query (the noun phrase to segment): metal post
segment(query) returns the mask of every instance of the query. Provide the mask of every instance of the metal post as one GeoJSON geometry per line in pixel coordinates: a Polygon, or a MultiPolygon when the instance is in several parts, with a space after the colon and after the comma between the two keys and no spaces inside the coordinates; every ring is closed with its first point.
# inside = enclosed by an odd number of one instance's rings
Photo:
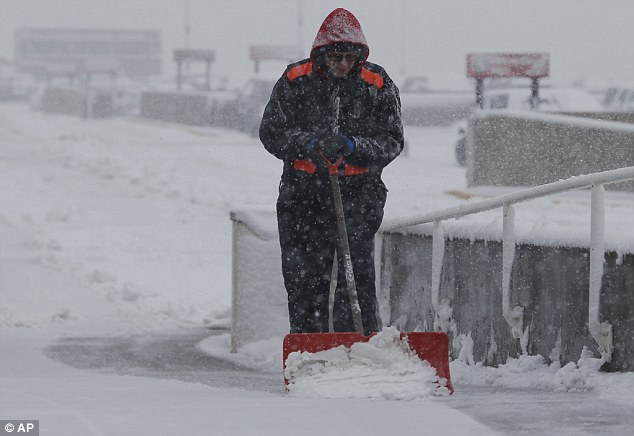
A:
{"type": "Polygon", "coordinates": [[[91,108],[90,93],[90,80],[91,78],[90,73],[85,72],[83,76],[84,81],[83,86],[82,106],[81,111],[81,117],[85,119],[90,117],[92,114],[91,108]]]}
{"type": "Polygon", "coordinates": [[[190,25],[191,18],[191,7],[190,0],[185,0],[185,18],[184,28],[185,38],[185,48],[188,49],[190,48],[191,24],[190,25]]]}
{"type": "Polygon", "coordinates": [[[611,357],[613,349],[612,327],[610,323],[600,321],[600,296],[603,273],[603,266],[605,254],[605,190],[602,184],[592,185],[591,192],[591,229],[590,264],[589,289],[589,331],[597,343],[603,358],[607,362],[611,361],[611,357]]]}
{"type": "Polygon", "coordinates": [[[437,312],[440,300],[440,283],[443,259],[444,257],[444,235],[440,219],[433,222],[432,245],[432,275],[431,300],[433,309],[437,312]]]}
{"type": "Polygon", "coordinates": [[[444,257],[445,245],[444,231],[440,220],[433,221],[432,246],[432,270],[431,301],[434,312],[434,330],[447,332],[450,319],[447,315],[446,311],[441,310],[440,297],[441,276],[444,257]]]}
{"type": "Polygon", "coordinates": [[[484,107],[483,95],[484,89],[484,80],[480,78],[476,79],[476,104],[479,108],[483,109],[484,107]]]}
{"type": "Polygon", "coordinates": [[[210,91],[211,89],[211,81],[210,77],[211,73],[211,61],[207,60],[206,63],[206,73],[205,86],[205,90],[210,91]]]}
{"type": "Polygon", "coordinates": [[[182,62],[183,61],[179,60],[177,62],[177,89],[180,91],[182,88],[182,62]]]}
{"type": "Polygon", "coordinates": [[[532,79],[531,88],[531,109],[538,109],[539,103],[539,78],[534,78],[532,79]]]}
{"type": "Polygon", "coordinates": [[[511,309],[510,286],[512,267],[514,261],[515,247],[514,222],[514,206],[508,202],[503,205],[503,222],[502,249],[503,253],[502,266],[502,304],[503,316],[511,328],[512,333],[514,338],[521,338],[523,331],[523,308],[519,305],[511,309]]]}
{"type": "Polygon", "coordinates": [[[231,334],[230,353],[237,353],[239,345],[239,338],[237,308],[239,299],[238,298],[238,289],[239,291],[238,282],[239,278],[238,271],[238,240],[240,231],[239,226],[244,225],[232,217],[232,290],[231,301],[232,301],[231,308],[231,334]]]}

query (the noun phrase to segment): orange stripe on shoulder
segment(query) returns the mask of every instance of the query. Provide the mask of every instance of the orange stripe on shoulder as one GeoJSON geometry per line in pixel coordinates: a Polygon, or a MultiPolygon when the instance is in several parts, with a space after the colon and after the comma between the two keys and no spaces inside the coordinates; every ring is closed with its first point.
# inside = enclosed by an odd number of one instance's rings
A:
{"type": "Polygon", "coordinates": [[[299,77],[311,74],[313,69],[313,63],[314,62],[310,61],[303,64],[298,65],[289,70],[287,74],[288,79],[292,81],[299,77]]]}
{"type": "Polygon", "coordinates": [[[371,84],[375,85],[380,90],[384,85],[384,81],[383,77],[379,74],[371,71],[364,67],[361,70],[361,75],[362,79],[371,84]]]}

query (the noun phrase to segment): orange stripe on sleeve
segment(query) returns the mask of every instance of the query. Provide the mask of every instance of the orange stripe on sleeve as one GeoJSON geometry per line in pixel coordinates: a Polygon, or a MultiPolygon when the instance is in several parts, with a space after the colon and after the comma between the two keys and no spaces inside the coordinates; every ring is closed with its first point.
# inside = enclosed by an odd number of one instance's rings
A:
{"type": "Polygon", "coordinates": [[[315,173],[316,169],[316,164],[308,160],[299,160],[299,159],[294,161],[294,169],[300,171],[304,171],[312,174],[315,173]]]}
{"type": "Polygon", "coordinates": [[[311,74],[312,73],[313,65],[312,60],[303,64],[298,65],[289,70],[287,74],[288,79],[292,81],[299,77],[311,74]]]}
{"type": "Polygon", "coordinates": [[[363,67],[361,70],[361,75],[362,79],[371,84],[375,85],[380,90],[384,85],[384,81],[383,77],[379,74],[371,71],[363,67]]]}
{"type": "Polygon", "coordinates": [[[360,174],[365,173],[369,171],[367,168],[354,165],[350,164],[345,164],[344,167],[344,175],[347,176],[351,176],[360,174]]]}

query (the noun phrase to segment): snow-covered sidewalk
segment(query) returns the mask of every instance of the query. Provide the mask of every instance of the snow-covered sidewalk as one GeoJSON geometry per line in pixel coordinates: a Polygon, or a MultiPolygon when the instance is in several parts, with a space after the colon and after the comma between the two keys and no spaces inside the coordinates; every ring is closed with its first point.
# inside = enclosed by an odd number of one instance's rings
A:
{"type": "MultiPolygon", "coordinates": [[[[594,391],[554,394],[558,387],[545,384],[559,369],[542,366],[534,357],[502,369],[478,368],[457,361],[452,366],[456,396],[404,402],[400,401],[288,397],[283,391],[281,369],[279,389],[248,389],[248,381],[220,389],[176,373],[120,375],[106,362],[89,370],[72,368],[46,356],[44,351],[68,338],[113,338],[111,357],[125,363],[124,354],[136,351],[122,348],[114,338],[152,336],[164,331],[187,333],[205,326],[227,327],[229,322],[231,270],[229,212],[235,204],[274,207],[281,164],[265,152],[256,139],[226,130],[172,125],[137,119],[82,120],[66,116],[49,116],[31,111],[23,104],[0,104],[0,399],[1,419],[39,419],[42,434],[94,435],[199,433],[220,434],[322,434],[336,428],[336,434],[417,434],[450,435],[511,433],[522,414],[530,418],[541,411],[529,401],[553,393],[560,414],[572,418],[563,430],[556,418],[539,426],[540,434],[566,434],[565,430],[585,428],[570,409],[575,403],[614,405],[614,419],[605,424],[599,414],[588,418],[594,433],[615,434],[632,423],[631,391],[634,385],[630,376],[589,373],[570,367],[566,371],[579,382],[564,384],[594,391]],[[524,407],[523,412],[499,404],[489,407],[495,393],[524,407]],[[522,400],[520,390],[530,395],[522,400]]],[[[410,152],[385,170],[384,178],[389,189],[387,217],[424,212],[466,201],[446,191],[466,191],[464,172],[453,160],[453,136],[449,128],[407,129],[410,152]]],[[[243,363],[276,359],[264,346],[249,356],[242,355],[243,363]]],[[[229,352],[226,334],[213,344],[216,353],[229,352]]],[[[94,347],[72,351],[91,355],[94,347]]],[[[240,381],[240,372],[230,374],[240,381]]]]}

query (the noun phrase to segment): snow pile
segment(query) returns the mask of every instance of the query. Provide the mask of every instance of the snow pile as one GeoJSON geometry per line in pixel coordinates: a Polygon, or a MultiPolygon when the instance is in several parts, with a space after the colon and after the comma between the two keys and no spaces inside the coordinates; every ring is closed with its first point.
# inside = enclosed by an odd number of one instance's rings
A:
{"type": "MultiPolygon", "coordinates": [[[[587,393],[615,403],[631,405],[631,394],[634,390],[634,373],[606,373],[598,370],[604,362],[588,350],[584,350],[577,362],[569,362],[562,367],[559,363],[548,364],[546,359],[540,355],[532,356],[526,354],[516,358],[509,358],[506,363],[497,367],[488,367],[474,360],[473,353],[474,345],[471,334],[459,336],[456,352],[459,356],[450,362],[451,380],[459,397],[468,387],[491,387],[502,392],[515,392],[528,393],[538,391],[564,393],[587,393]]],[[[296,397],[343,398],[387,398],[398,389],[401,393],[416,394],[413,398],[421,398],[430,395],[435,375],[430,376],[433,381],[421,382],[419,378],[413,383],[411,373],[407,373],[411,361],[406,349],[398,347],[395,338],[388,344],[389,352],[372,343],[356,344],[353,350],[336,349],[320,353],[294,353],[289,356],[287,375],[293,357],[299,365],[311,361],[313,374],[302,374],[301,379],[289,385],[289,394],[296,397]],[[366,356],[370,351],[384,359],[363,365],[358,352],[365,348],[366,356]],[[389,390],[383,395],[377,382],[380,376],[381,383],[388,379],[389,390]],[[399,375],[398,365],[407,368],[404,376],[399,375]],[[352,359],[356,359],[355,375],[351,369],[352,359]],[[392,365],[390,369],[378,362],[386,362],[392,365]],[[392,352],[398,359],[389,359],[392,352]],[[332,362],[336,358],[344,362],[332,362]],[[384,373],[378,375],[378,368],[384,373]]],[[[207,337],[197,347],[212,357],[224,359],[255,370],[279,374],[282,360],[282,338],[275,338],[246,344],[235,353],[229,353],[230,334],[207,337]]],[[[413,361],[425,368],[416,368],[424,378],[429,377],[427,362],[413,361]]],[[[443,393],[438,389],[433,394],[443,393]]]]}
{"type": "Polygon", "coordinates": [[[461,385],[482,386],[491,386],[503,388],[548,390],[555,392],[578,392],[595,391],[601,395],[608,396],[611,400],[629,403],[631,400],[630,393],[634,387],[634,373],[620,374],[612,374],[600,372],[600,368],[606,362],[601,358],[595,358],[592,352],[584,348],[578,361],[566,363],[562,368],[558,361],[548,364],[542,355],[523,355],[518,358],[509,358],[506,363],[497,367],[487,367],[479,363],[474,365],[472,360],[458,359],[450,362],[450,368],[452,381],[458,392],[461,385]]]}
{"type": "Polygon", "coordinates": [[[400,340],[400,333],[395,327],[388,327],[370,339],[368,343],[355,343],[349,349],[343,346],[315,353],[303,352],[290,353],[286,362],[285,377],[289,381],[288,388],[290,395],[313,398],[366,398],[396,400],[411,400],[425,398],[434,395],[447,395],[446,381],[438,377],[434,368],[425,361],[421,361],[405,340],[400,340]]]}

